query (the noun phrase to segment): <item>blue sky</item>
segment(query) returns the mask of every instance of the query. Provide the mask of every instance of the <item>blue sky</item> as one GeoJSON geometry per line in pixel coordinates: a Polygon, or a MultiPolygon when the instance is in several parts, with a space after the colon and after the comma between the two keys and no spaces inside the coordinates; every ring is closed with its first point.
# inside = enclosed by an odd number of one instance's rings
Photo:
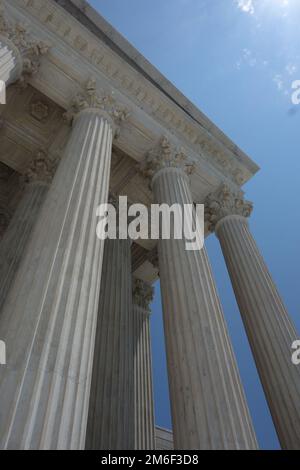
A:
{"type": "MultiPolygon", "coordinates": [[[[300,265],[299,261],[300,231],[299,209],[300,163],[300,107],[291,103],[292,82],[300,78],[300,0],[92,0],[91,4],[151,62],[251,157],[262,169],[245,187],[246,197],[254,202],[254,212],[251,218],[252,232],[262,252],[290,313],[300,332],[299,299],[300,265]]],[[[278,442],[254,365],[218,242],[212,235],[207,241],[207,245],[243,381],[260,446],[265,449],[278,448],[278,442]]],[[[153,310],[152,324],[156,420],[159,425],[171,427],[166,369],[165,363],[159,286],[157,286],[153,310]]]]}

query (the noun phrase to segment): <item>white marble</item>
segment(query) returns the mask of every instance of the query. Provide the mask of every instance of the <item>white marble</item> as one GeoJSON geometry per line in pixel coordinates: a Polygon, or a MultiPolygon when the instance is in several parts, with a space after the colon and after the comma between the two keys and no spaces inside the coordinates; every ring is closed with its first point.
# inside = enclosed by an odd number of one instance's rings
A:
{"type": "Polygon", "coordinates": [[[43,42],[31,37],[28,31],[28,26],[22,22],[16,21],[11,19],[1,0],[0,5],[0,80],[4,81],[7,86],[19,80],[21,86],[26,86],[29,80],[38,70],[40,66],[40,57],[48,52],[49,45],[43,42]]]}
{"type": "MultiPolygon", "coordinates": [[[[57,2],[50,0],[29,1],[25,0],[8,0],[4,3],[9,4],[9,15],[14,18],[27,20],[31,24],[30,32],[34,38],[40,38],[51,46],[49,53],[42,57],[40,71],[30,79],[30,84],[38,89],[60,106],[66,107],[70,96],[87,76],[94,75],[99,86],[109,87],[118,99],[130,108],[130,118],[115,145],[136,161],[140,162],[146,152],[163,133],[176,139],[178,144],[186,147],[197,163],[197,172],[193,174],[192,190],[195,200],[201,200],[225,177],[237,184],[241,185],[250,179],[258,169],[257,165],[252,161],[205,116],[177,90],[135,50],[120,35],[114,28],[108,26],[104,19],[94,10],[88,7],[80,0],[76,0],[78,16],[74,17],[76,9],[72,0],[57,2]],[[102,39],[104,34],[108,43],[102,39]]],[[[143,186],[141,182],[137,199],[143,193],[143,186]]]]}
{"type": "Polygon", "coordinates": [[[0,311],[14,279],[16,271],[23,256],[39,212],[52,179],[53,169],[50,162],[45,154],[39,151],[32,161],[22,178],[25,186],[23,195],[21,200],[6,231],[5,232],[0,244],[0,311]]]}
{"type": "Polygon", "coordinates": [[[156,450],[159,450],[170,451],[174,450],[173,434],[170,430],[166,429],[156,426],[155,430],[155,434],[156,450]]]}
{"type": "MultiPolygon", "coordinates": [[[[185,240],[159,240],[158,246],[160,279],[162,295],[168,369],[175,449],[253,449],[257,447],[256,439],[223,314],[210,266],[205,249],[190,252],[185,249],[185,240]]],[[[188,174],[194,169],[185,156],[164,139],[161,144],[148,155],[143,170],[145,174],[152,175],[152,184],[155,203],[168,203],[191,204],[192,200],[188,174]]]]}
{"type": "MultiPolygon", "coordinates": [[[[4,291],[12,283],[0,320],[0,338],[7,339],[9,365],[0,373],[0,448],[65,448],[80,449],[84,447],[98,308],[103,244],[94,238],[94,205],[106,200],[109,182],[111,139],[121,121],[128,118],[115,139],[114,153],[118,156],[110,180],[111,188],[119,194],[128,194],[129,200],[149,205],[152,201],[151,190],[136,168],[161,135],[165,135],[182,149],[176,163],[161,155],[150,169],[156,201],[201,201],[224,180],[235,187],[241,186],[255,174],[259,167],[177,90],[96,12],[83,0],[4,0],[5,7],[4,13],[0,10],[0,80],[18,85],[8,89],[8,104],[1,119],[2,149],[0,160],[18,171],[25,167],[33,149],[43,145],[52,154],[62,154],[65,134],[61,120],[61,109],[69,107],[70,98],[90,75],[96,77],[83,94],[79,94],[67,118],[74,121],[74,128],[60,168],[33,231],[29,232],[29,217],[16,252],[11,258],[13,268],[3,276],[4,291]],[[184,151],[193,159],[193,165],[176,167],[184,151]],[[108,91],[100,98],[95,95],[95,84],[108,91]],[[112,105],[116,99],[130,111],[124,110],[112,105]],[[186,169],[191,181],[184,175],[186,169]]],[[[256,448],[257,444],[206,252],[188,253],[178,240],[159,242],[159,251],[175,444],[177,448],[237,449],[256,448]]],[[[93,446],[118,448],[151,447],[153,442],[149,362],[149,319],[143,322],[143,334],[135,344],[141,318],[146,312],[137,305],[128,310],[133,315],[133,347],[137,344],[138,358],[144,357],[145,364],[135,360],[133,368],[113,375],[109,369],[101,372],[112,348],[107,347],[100,361],[97,351],[104,346],[98,340],[96,350],[98,391],[105,394],[102,379],[117,392],[111,397],[105,396],[105,403],[119,403],[115,411],[107,405],[102,416],[103,404],[95,402],[93,446]],[[128,393],[129,387],[137,398],[134,414],[128,393]],[[128,410],[118,410],[123,403],[128,403],[128,410]]],[[[292,439],[293,417],[298,383],[290,369],[284,374],[285,358],[280,365],[280,374],[274,373],[281,387],[283,374],[288,382],[293,404],[288,408],[285,395],[278,417],[286,424],[276,424],[288,438],[280,438],[284,447],[297,445],[297,438],[292,439]],[[284,405],[288,410],[288,419],[284,415],[284,405]]],[[[157,274],[148,260],[134,273],[145,280],[153,280],[157,274]]],[[[27,209],[32,205],[32,220],[40,195],[38,189],[22,201],[27,209]]],[[[156,247],[149,240],[140,243],[147,251],[156,247]]],[[[106,301],[114,315],[113,302],[120,297],[112,296],[106,301]]],[[[275,415],[278,396],[269,398],[275,415]]],[[[122,340],[121,342],[127,362],[130,349],[122,340]]],[[[121,357],[118,349],[112,351],[113,357],[121,357]]],[[[285,331],[285,349],[290,338],[285,331]]],[[[278,344],[284,344],[278,332],[278,344]]],[[[114,281],[106,295],[116,286],[114,281]]],[[[99,338],[106,334],[101,329],[99,338]]]]}
{"type": "Polygon", "coordinates": [[[95,92],[90,86],[75,99],[68,117],[73,117],[73,127],[68,143],[27,248],[8,295],[0,319],[0,336],[7,344],[7,366],[0,369],[0,448],[5,449],[84,449],[91,378],[104,242],[96,238],[96,206],[107,201],[112,147],[113,129],[108,110],[104,111],[100,98],[96,98],[95,92]]]}
{"type": "Polygon", "coordinates": [[[23,63],[21,55],[19,51],[10,40],[0,35],[0,80],[4,81],[7,86],[16,81],[21,77],[23,63]]]}
{"type": "Polygon", "coordinates": [[[151,285],[133,277],[133,321],[134,343],[134,403],[135,425],[135,449],[140,450],[155,450],[155,444],[154,404],[153,396],[152,367],[152,357],[150,327],[150,314],[151,316],[150,304],[153,299],[154,289],[151,285]]]}
{"type": "Polygon", "coordinates": [[[281,444],[284,449],[300,449],[300,411],[299,402],[300,380],[300,369],[291,362],[292,342],[299,337],[263,259],[249,229],[247,217],[251,213],[252,207],[251,203],[243,200],[243,196],[230,191],[229,188],[224,187],[210,197],[207,202],[207,219],[212,222],[210,228],[215,230],[220,242],[247,334],[274,423],[281,444]]]}
{"type": "Polygon", "coordinates": [[[90,401],[86,443],[86,450],[134,450],[134,359],[133,336],[131,262],[131,240],[106,240],[105,245],[105,250],[99,308],[94,356],[93,374],[90,401]]]}

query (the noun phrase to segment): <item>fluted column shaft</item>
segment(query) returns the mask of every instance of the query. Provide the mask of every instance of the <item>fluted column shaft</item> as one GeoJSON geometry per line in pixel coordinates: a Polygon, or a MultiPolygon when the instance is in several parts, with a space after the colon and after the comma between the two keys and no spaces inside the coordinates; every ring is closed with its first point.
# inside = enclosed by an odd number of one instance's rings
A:
{"type": "Polygon", "coordinates": [[[6,342],[7,352],[7,366],[0,369],[0,448],[5,449],[84,449],[93,356],[104,242],[96,237],[96,208],[98,204],[107,202],[113,132],[112,123],[101,109],[85,108],[75,119],[69,141],[44,204],[0,316],[0,338],[6,342]]]}
{"type": "MultiPolygon", "coordinates": [[[[184,240],[162,240],[158,242],[159,263],[163,305],[168,368],[175,448],[180,449],[256,449],[256,440],[230,341],[225,323],[221,306],[205,249],[194,251],[186,251],[184,240]]],[[[156,203],[179,204],[193,204],[188,178],[182,170],[175,168],[168,168],[158,171],[154,176],[152,184],[156,203]]]]}
{"type": "Polygon", "coordinates": [[[292,364],[291,357],[292,352],[291,345],[298,337],[297,333],[255,242],[249,230],[247,218],[237,215],[232,215],[222,219],[216,226],[216,233],[219,239],[233,286],[252,351],[273,419],[282,447],[286,449],[300,449],[300,408],[299,404],[300,382],[300,369],[292,364]]]}
{"type": "MultiPolygon", "coordinates": [[[[154,411],[152,373],[152,358],[150,328],[150,317],[151,313],[148,307],[143,304],[133,295],[133,324],[134,346],[134,396],[135,418],[135,450],[155,450],[155,434],[154,411]]],[[[138,280],[134,280],[134,282],[143,282],[138,280]]]]}
{"type": "Polygon", "coordinates": [[[48,189],[48,183],[40,181],[26,184],[24,194],[0,243],[0,312],[11,285],[15,276],[16,271],[23,256],[25,248],[27,244],[39,211],[48,189]]]}
{"type": "Polygon", "coordinates": [[[134,450],[134,367],[133,344],[132,299],[131,264],[131,240],[111,240],[107,239],[105,243],[105,250],[99,307],[92,382],[87,433],[86,448],[94,450],[134,450]]]}
{"type": "Polygon", "coordinates": [[[0,34],[0,80],[5,82],[6,86],[11,84],[18,80],[21,76],[23,65],[23,61],[20,53],[17,47],[13,43],[12,41],[5,37],[0,34]]]}

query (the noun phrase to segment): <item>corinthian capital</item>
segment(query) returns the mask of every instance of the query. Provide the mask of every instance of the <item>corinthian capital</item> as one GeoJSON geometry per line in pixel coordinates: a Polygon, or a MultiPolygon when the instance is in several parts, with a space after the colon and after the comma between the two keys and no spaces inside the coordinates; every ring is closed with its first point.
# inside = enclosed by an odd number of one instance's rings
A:
{"type": "Polygon", "coordinates": [[[26,170],[22,176],[22,181],[27,184],[34,183],[38,183],[47,185],[51,184],[56,168],[58,162],[53,162],[49,159],[47,155],[43,150],[39,150],[30,162],[29,166],[26,170]]]}
{"type": "Polygon", "coordinates": [[[127,109],[119,105],[111,93],[107,93],[102,90],[98,90],[97,88],[95,79],[91,78],[84,86],[82,92],[77,93],[75,97],[73,98],[70,109],[65,113],[64,117],[67,121],[71,122],[78,113],[87,109],[98,109],[102,110],[104,114],[108,115],[112,120],[115,126],[118,126],[129,117],[129,113],[127,109]]]}
{"type": "Polygon", "coordinates": [[[26,86],[30,77],[38,71],[40,64],[39,58],[48,52],[50,47],[49,45],[42,41],[36,40],[30,36],[27,25],[16,22],[8,21],[6,18],[4,9],[0,2],[0,36],[10,41],[18,51],[22,60],[22,70],[20,78],[20,83],[22,86],[26,86]]]}
{"type": "Polygon", "coordinates": [[[154,288],[149,284],[139,279],[135,278],[133,278],[133,289],[132,287],[133,295],[133,302],[134,304],[139,306],[145,310],[149,312],[150,312],[150,305],[153,300],[154,294],[154,288]]]}
{"type": "Polygon", "coordinates": [[[168,168],[177,168],[181,170],[188,175],[191,175],[195,170],[195,163],[189,160],[185,153],[183,149],[180,149],[171,144],[167,137],[164,136],[156,147],[148,153],[145,159],[140,166],[140,170],[144,177],[151,179],[157,172],[163,169],[168,168]]]}
{"type": "Polygon", "coordinates": [[[216,192],[210,194],[205,201],[205,219],[208,224],[208,229],[213,232],[218,222],[224,218],[231,215],[237,215],[245,217],[249,217],[251,215],[253,208],[252,202],[245,200],[242,191],[234,191],[225,184],[222,184],[216,192]]]}

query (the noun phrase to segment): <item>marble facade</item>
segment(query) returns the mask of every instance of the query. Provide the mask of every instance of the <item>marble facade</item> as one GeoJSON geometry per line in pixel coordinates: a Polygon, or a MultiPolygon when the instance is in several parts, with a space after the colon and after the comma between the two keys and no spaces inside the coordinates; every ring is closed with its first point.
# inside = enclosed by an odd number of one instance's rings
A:
{"type": "Polygon", "coordinates": [[[126,195],[131,203],[205,203],[206,234],[215,232],[220,242],[264,390],[282,447],[292,449],[300,448],[299,371],[290,361],[291,345],[297,334],[250,231],[248,221],[252,208],[241,188],[258,170],[258,166],[190,102],[84,0],[1,0],[0,5],[0,79],[7,85],[7,104],[0,106],[0,337],[7,344],[7,366],[0,366],[0,449],[7,449],[200,449],[257,449],[257,441],[209,260],[206,251],[188,253],[179,240],[109,240],[105,243],[96,237],[96,206],[108,201],[109,194],[126,195]],[[152,286],[159,277],[161,284],[173,432],[155,427],[153,395],[150,325],[152,286]],[[178,159],[179,150],[187,159],[178,159]]]}

